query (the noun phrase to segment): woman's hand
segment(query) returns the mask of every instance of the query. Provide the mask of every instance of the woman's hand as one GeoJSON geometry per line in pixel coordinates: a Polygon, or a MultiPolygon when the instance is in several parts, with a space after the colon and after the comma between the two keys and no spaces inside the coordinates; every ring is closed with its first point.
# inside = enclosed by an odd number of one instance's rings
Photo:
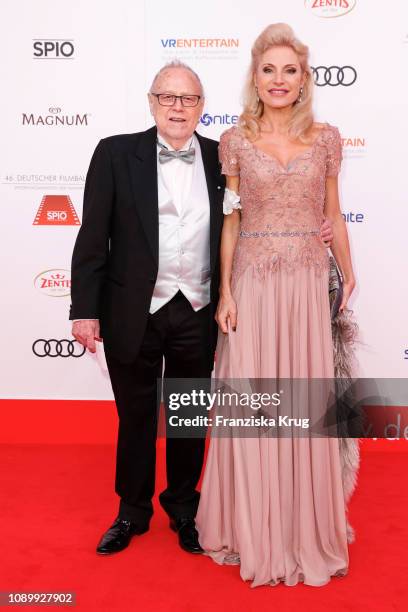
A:
{"type": "Polygon", "coordinates": [[[325,218],[324,217],[320,230],[320,237],[321,239],[324,243],[326,247],[330,247],[333,240],[333,234],[332,225],[329,219],[325,218]]]}
{"type": "Polygon", "coordinates": [[[221,296],[218,305],[216,313],[215,318],[219,327],[224,334],[228,334],[228,318],[231,325],[232,330],[236,332],[237,320],[237,308],[236,303],[232,296],[233,295],[225,296],[226,297],[221,296]]]}
{"type": "Polygon", "coordinates": [[[356,285],[354,277],[350,280],[346,282],[344,280],[343,283],[343,296],[341,304],[338,311],[342,312],[346,309],[348,301],[356,285]]]}
{"type": "Polygon", "coordinates": [[[346,224],[341,212],[339,199],[338,180],[338,176],[329,176],[326,180],[326,194],[324,212],[325,216],[331,221],[333,229],[333,238],[331,246],[332,253],[341,272],[343,279],[343,296],[339,311],[342,312],[346,309],[348,301],[355,287],[355,279],[352,265],[348,235],[346,224]]]}

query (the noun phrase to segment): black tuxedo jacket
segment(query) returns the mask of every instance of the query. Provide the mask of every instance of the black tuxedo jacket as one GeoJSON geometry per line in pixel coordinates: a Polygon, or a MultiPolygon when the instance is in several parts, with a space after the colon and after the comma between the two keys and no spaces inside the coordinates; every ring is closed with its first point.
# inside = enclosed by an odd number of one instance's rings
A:
{"type": "MultiPolygon", "coordinates": [[[[99,319],[105,346],[117,360],[128,363],[136,358],[144,333],[158,271],[159,235],[156,138],[158,130],[154,127],[144,132],[110,137],[101,140],[95,149],[86,178],[82,225],[77,236],[72,259],[72,282],[70,319],[99,319]]],[[[219,245],[223,219],[222,204],[226,177],[221,175],[218,157],[218,143],[196,133],[201,149],[210,203],[210,238],[211,300],[208,347],[202,347],[208,352],[209,360],[213,358],[217,332],[214,316],[218,298],[219,276],[219,245]]]]}

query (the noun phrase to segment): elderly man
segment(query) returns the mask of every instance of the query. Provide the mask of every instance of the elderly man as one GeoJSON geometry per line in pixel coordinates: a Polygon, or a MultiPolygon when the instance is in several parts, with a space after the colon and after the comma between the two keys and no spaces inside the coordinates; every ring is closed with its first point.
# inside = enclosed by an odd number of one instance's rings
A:
{"type": "MultiPolygon", "coordinates": [[[[87,177],[84,196],[83,222],[74,249],[72,264],[72,302],[73,336],[91,351],[95,352],[95,339],[102,336],[119,418],[116,476],[116,491],[120,498],[118,517],[99,543],[97,553],[104,554],[118,552],[127,546],[132,536],[146,532],[153,512],[152,497],[154,493],[157,416],[157,379],[162,376],[163,357],[165,361],[164,378],[209,378],[212,371],[216,333],[214,317],[218,290],[218,250],[223,217],[222,206],[224,179],[220,173],[216,142],[196,134],[195,129],[203,110],[204,96],[200,79],[188,66],[175,62],[160,70],[153,82],[148,98],[156,126],[142,133],[114,136],[101,140],[93,155],[87,177]]],[[[201,472],[204,454],[204,439],[169,438],[166,445],[167,487],[160,495],[160,503],[169,515],[171,528],[178,532],[180,546],[190,552],[200,552],[194,521],[199,497],[196,487],[201,472]]]]}
{"type": "MultiPolygon", "coordinates": [[[[194,132],[204,106],[204,95],[199,76],[185,64],[173,62],[161,69],[154,79],[148,98],[156,126],[141,133],[114,136],[101,140],[94,153],[87,176],[84,197],[83,222],[76,241],[72,262],[72,302],[70,318],[74,320],[72,333],[77,340],[93,352],[99,335],[103,338],[108,367],[119,416],[116,475],[116,491],[120,498],[118,516],[98,544],[97,553],[110,554],[124,549],[134,535],[146,532],[153,512],[152,501],[155,479],[155,452],[157,421],[157,381],[162,375],[164,358],[164,378],[209,378],[212,370],[216,335],[214,316],[218,298],[219,272],[219,246],[223,217],[222,208],[225,180],[220,171],[216,142],[194,132]]],[[[200,438],[168,438],[166,446],[167,488],[159,495],[160,503],[170,518],[170,527],[177,532],[180,545],[185,551],[201,553],[194,521],[200,494],[196,491],[204,456],[204,440],[200,438]]]]}

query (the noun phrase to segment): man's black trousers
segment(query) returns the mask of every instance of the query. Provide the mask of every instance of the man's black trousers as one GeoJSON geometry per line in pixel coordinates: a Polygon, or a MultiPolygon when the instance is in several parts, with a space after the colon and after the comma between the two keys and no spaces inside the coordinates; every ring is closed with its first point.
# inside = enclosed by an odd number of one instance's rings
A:
{"type": "MultiPolygon", "coordinates": [[[[133,521],[140,527],[147,527],[153,512],[152,501],[155,487],[156,442],[158,410],[158,380],[162,377],[164,357],[165,363],[164,380],[178,378],[210,378],[212,366],[209,342],[210,316],[210,304],[196,313],[180,290],[169,302],[149,317],[145,333],[137,359],[132,364],[123,364],[112,357],[106,348],[106,357],[119,417],[115,490],[120,497],[119,517],[133,521]]],[[[205,444],[204,438],[180,438],[168,437],[166,443],[167,488],[159,495],[161,505],[171,518],[195,517],[200,495],[196,490],[203,464],[205,444]]]]}

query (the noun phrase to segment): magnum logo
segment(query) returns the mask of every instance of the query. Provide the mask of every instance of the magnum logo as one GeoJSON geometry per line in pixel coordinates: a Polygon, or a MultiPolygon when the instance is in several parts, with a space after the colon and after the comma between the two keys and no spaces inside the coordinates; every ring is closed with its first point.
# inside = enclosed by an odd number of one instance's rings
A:
{"type": "Polygon", "coordinates": [[[61,114],[63,110],[59,107],[50,107],[48,110],[48,114],[42,115],[37,115],[33,113],[22,113],[22,125],[39,126],[88,126],[89,113],[80,114],[78,113],[69,115],[67,114],[61,114]]]}

